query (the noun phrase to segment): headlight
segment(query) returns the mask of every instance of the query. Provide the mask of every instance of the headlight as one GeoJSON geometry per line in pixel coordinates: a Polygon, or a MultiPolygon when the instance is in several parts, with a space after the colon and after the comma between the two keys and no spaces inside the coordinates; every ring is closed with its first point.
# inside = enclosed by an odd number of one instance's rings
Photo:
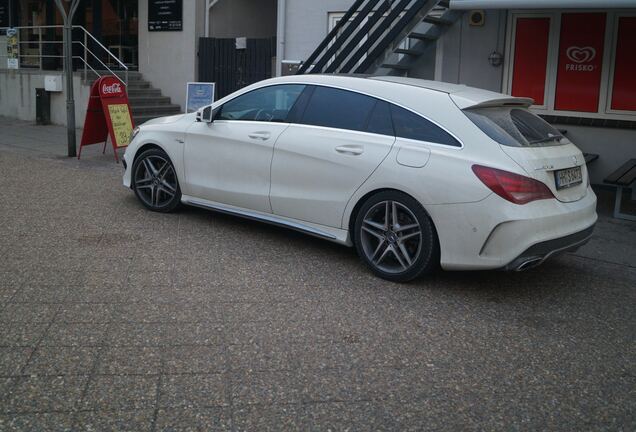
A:
{"type": "Polygon", "coordinates": [[[132,132],[130,136],[129,143],[129,144],[133,141],[136,136],[140,131],[140,127],[135,127],[132,132]]]}

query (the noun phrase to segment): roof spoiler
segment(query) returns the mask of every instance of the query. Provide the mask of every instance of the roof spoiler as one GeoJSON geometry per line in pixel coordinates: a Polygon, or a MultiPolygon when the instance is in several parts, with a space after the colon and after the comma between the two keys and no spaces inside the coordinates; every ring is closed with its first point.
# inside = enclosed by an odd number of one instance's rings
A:
{"type": "Polygon", "coordinates": [[[462,109],[496,107],[508,106],[529,107],[534,104],[534,100],[532,98],[520,97],[510,97],[490,99],[477,102],[473,99],[464,98],[459,94],[451,94],[450,96],[460,109],[462,109]]]}

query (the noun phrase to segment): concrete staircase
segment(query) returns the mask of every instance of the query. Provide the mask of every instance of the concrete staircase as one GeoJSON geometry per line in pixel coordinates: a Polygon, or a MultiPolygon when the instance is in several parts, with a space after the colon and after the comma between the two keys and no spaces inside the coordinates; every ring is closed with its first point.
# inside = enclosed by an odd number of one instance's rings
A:
{"type": "MultiPolygon", "coordinates": [[[[140,125],[149,120],[159,117],[173,115],[181,113],[180,105],[172,104],[170,97],[163,96],[160,89],[153,88],[150,82],[144,80],[142,74],[136,71],[128,71],[128,84],[127,91],[135,125],[140,125]]],[[[100,71],[99,74],[110,74],[106,71],[100,71]]],[[[96,78],[95,74],[89,81],[91,82],[96,78]]]]}

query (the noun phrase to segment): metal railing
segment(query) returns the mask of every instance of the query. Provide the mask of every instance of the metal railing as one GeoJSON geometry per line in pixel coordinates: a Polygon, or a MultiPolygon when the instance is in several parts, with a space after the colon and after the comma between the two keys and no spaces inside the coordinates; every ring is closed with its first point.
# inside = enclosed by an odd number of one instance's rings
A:
{"type": "MultiPolygon", "coordinates": [[[[78,41],[74,36],[72,42],[73,46],[80,46],[84,55],[73,55],[73,59],[81,61],[83,65],[83,75],[85,82],[88,77],[89,70],[100,78],[103,75],[90,64],[92,63],[99,69],[117,77],[127,86],[129,68],[115,55],[82,26],[73,26],[73,30],[81,30],[81,36],[78,41]],[[102,60],[104,56],[109,64],[113,60],[117,70],[114,70],[102,60]],[[89,47],[89,43],[97,46],[96,53],[89,47]],[[104,69],[100,69],[97,65],[101,65],[104,69]],[[101,59],[99,54],[103,54],[101,59]]],[[[48,70],[44,68],[43,59],[52,58],[63,59],[64,55],[50,54],[44,54],[43,47],[50,45],[63,45],[63,39],[48,40],[42,36],[48,30],[63,30],[64,27],[60,25],[46,25],[44,26],[28,26],[12,27],[18,31],[18,44],[20,48],[18,56],[20,65],[23,65],[22,59],[38,59],[34,64],[29,64],[25,61],[27,67],[36,66],[41,70],[48,70]],[[23,45],[32,45],[37,43],[37,54],[23,54],[26,50],[21,49],[23,45]],[[37,36],[37,40],[23,40],[21,36],[23,31],[30,31],[32,36],[37,36]]],[[[7,53],[0,53],[0,57],[8,58],[7,53]]],[[[0,30],[8,30],[8,27],[0,27],[0,30]]]]}

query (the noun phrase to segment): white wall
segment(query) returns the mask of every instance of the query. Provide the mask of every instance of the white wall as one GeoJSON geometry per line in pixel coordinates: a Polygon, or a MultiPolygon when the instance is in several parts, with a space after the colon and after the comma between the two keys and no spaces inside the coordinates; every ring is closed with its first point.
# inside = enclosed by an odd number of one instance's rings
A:
{"type": "Polygon", "coordinates": [[[183,1],[183,31],[148,32],[148,2],[141,0],[139,4],[139,69],[145,79],[151,82],[154,87],[161,89],[164,96],[169,96],[174,104],[179,104],[182,110],[185,110],[186,83],[190,81],[196,81],[197,67],[198,38],[203,34],[205,0],[191,0],[183,1]]]}
{"type": "MultiPolygon", "coordinates": [[[[8,70],[0,70],[0,115],[12,118],[36,122],[36,88],[44,88],[44,75],[62,75],[62,72],[47,72],[23,70],[16,71],[8,70]]],[[[80,76],[75,74],[74,80],[75,115],[76,127],[83,128],[90,91],[90,86],[83,84],[80,76]]],[[[51,123],[59,125],[66,125],[66,98],[63,92],[52,92],[50,96],[51,110],[51,123]]]]}

